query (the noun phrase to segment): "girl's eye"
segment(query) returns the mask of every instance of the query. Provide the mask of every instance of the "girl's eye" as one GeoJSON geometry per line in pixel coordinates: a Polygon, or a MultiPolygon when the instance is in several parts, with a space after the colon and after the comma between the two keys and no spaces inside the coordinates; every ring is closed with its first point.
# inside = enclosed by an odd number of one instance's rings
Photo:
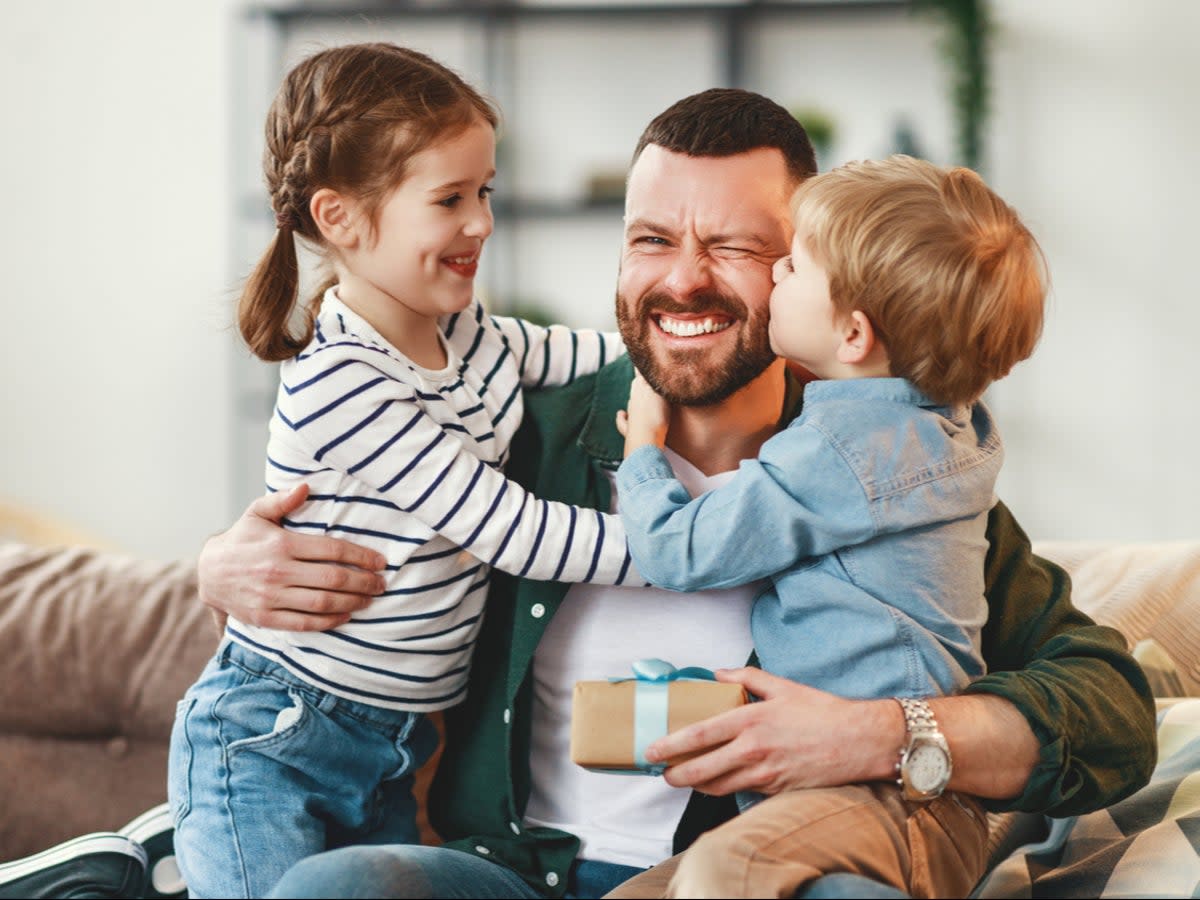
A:
{"type": "Polygon", "coordinates": [[[479,199],[487,199],[487,197],[493,193],[495,189],[490,185],[485,185],[480,188],[479,193],[479,199]]]}
{"type": "Polygon", "coordinates": [[[788,272],[793,272],[792,259],[790,255],[782,258],[781,261],[781,265],[784,270],[788,272]]]}
{"type": "Polygon", "coordinates": [[[448,197],[438,201],[438,204],[447,208],[453,209],[462,199],[461,195],[457,193],[448,197]]]}

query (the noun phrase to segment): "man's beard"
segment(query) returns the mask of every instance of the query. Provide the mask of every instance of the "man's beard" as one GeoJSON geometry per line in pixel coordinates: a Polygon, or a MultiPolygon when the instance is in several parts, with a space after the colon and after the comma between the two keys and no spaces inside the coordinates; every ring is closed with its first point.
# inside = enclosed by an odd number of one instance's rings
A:
{"type": "Polygon", "coordinates": [[[695,295],[686,305],[662,293],[650,292],[639,298],[636,309],[631,311],[618,291],[616,306],[618,326],[631,360],[652,388],[672,405],[707,406],[720,403],[762,374],[777,359],[770,346],[766,315],[752,316],[746,306],[739,298],[717,292],[695,295]],[[745,323],[732,350],[719,359],[709,350],[672,349],[664,351],[666,359],[660,362],[651,346],[651,329],[657,327],[646,312],[651,309],[661,313],[694,313],[697,309],[722,313],[745,323]]]}

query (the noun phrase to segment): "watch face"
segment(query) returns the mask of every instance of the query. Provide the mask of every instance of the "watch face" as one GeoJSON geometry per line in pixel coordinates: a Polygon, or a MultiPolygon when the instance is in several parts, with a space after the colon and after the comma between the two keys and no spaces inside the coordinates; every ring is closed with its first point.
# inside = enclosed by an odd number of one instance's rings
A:
{"type": "Polygon", "coordinates": [[[945,753],[937,746],[930,744],[919,744],[910,753],[906,765],[908,782],[912,788],[920,792],[928,792],[943,788],[948,776],[948,767],[945,753]]]}

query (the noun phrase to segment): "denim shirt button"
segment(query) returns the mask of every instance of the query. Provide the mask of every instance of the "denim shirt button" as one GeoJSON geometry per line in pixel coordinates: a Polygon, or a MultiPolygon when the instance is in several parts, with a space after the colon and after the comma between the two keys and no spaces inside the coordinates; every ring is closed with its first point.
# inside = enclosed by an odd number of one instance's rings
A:
{"type": "Polygon", "coordinates": [[[540,603],[535,603],[530,610],[532,617],[540,619],[545,615],[546,607],[540,603]]]}
{"type": "Polygon", "coordinates": [[[558,886],[559,878],[556,872],[550,872],[545,875],[545,880],[548,886],[553,887],[558,886]]]}

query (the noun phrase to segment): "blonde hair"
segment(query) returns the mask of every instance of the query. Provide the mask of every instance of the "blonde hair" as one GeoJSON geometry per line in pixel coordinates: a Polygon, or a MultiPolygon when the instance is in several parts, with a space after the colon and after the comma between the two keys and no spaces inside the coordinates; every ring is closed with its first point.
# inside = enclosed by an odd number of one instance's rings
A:
{"type": "Polygon", "coordinates": [[[943,169],[928,162],[897,154],[885,160],[850,163],[804,182],[797,191],[792,204],[797,234],[828,274],[832,301],[839,316],[862,310],[887,350],[893,375],[908,379],[937,403],[971,402],[1033,351],[1042,330],[1047,274],[1041,248],[1013,209],[988,188],[980,176],[966,168],[943,169]]]}
{"type": "Polygon", "coordinates": [[[315,192],[326,187],[353,197],[363,205],[373,229],[382,203],[405,176],[410,158],[481,121],[495,128],[500,120],[493,105],[455,73],[423,53],[388,43],[362,43],[329,48],[301,61],[287,74],[267,115],[264,173],[278,227],[273,242],[248,278],[238,304],[238,323],[242,336],[254,354],[270,362],[288,358],[301,351],[311,338],[315,313],[329,281],[307,303],[299,333],[292,333],[292,319],[297,300],[299,273],[294,236],[301,236],[319,251],[325,244],[308,207],[315,192]]]}

